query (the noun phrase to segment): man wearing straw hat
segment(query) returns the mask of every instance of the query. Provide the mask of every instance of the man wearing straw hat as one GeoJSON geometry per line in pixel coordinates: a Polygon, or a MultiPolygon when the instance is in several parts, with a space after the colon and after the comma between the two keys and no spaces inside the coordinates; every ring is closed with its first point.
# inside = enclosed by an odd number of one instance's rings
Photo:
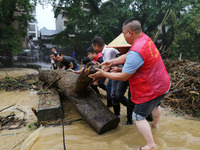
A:
{"type": "MultiPolygon", "coordinates": [[[[119,81],[113,80],[112,83],[112,88],[111,95],[113,103],[114,104],[118,107],[118,114],[120,113],[120,103],[127,107],[127,120],[126,124],[128,125],[132,124],[132,115],[133,109],[135,105],[131,100],[130,97],[130,91],[129,89],[128,100],[124,95],[127,89],[128,85],[128,80],[126,81],[119,81]]],[[[107,47],[111,47],[115,48],[119,51],[121,55],[127,53],[131,46],[132,45],[128,44],[124,38],[124,36],[122,32],[121,34],[114,39],[111,43],[109,43],[107,47]]],[[[110,72],[121,72],[122,70],[122,64],[121,67],[117,66],[112,66],[110,72]]]]}
{"type": "Polygon", "coordinates": [[[152,40],[146,34],[142,32],[141,25],[139,21],[133,19],[129,19],[124,22],[122,30],[123,30],[124,37],[128,44],[132,45],[128,53],[116,59],[110,60],[101,64],[106,66],[103,68],[107,68],[119,64],[124,64],[122,72],[118,73],[112,73],[106,72],[101,69],[96,69],[99,71],[94,74],[88,76],[94,78],[104,77],[109,78],[113,80],[117,80],[124,81],[129,80],[130,89],[131,95],[131,99],[136,105],[133,112],[133,118],[139,131],[143,136],[146,142],[145,146],[138,148],[144,150],[148,150],[153,149],[156,145],[152,135],[151,128],[149,124],[145,118],[152,113],[153,119],[152,125],[156,128],[159,128],[158,122],[160,117],[161,111],[160,104],[165,95],[168,91],[170,87],[170,79],[160,54],[158,50],[152,40]]]}

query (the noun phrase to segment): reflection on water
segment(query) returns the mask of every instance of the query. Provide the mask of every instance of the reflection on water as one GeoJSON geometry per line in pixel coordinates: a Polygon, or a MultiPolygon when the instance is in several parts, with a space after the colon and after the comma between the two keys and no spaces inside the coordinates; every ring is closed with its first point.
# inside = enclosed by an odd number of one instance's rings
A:
{"type": "MultiPolygon", "coordinates": [[[[99,135],[92,129],[89,126],[84,120],[72,123],[71,125],[65,125],[65,141],[67,150],[134,150],[141,146],[145,144],[143,138],[138,131],[135,124],[131,125],[125,125],[126,121],[126,108],[123,106],[121,106],[121,110],[120,123],[117,128],[102,135],[99,135]]],[[[170,112],[169,110],[162,108],[163,111],[160,122],[160,129],[152,129],[153,135],[158,146],[157,146],[156,150],[198,150],[200,146],[200,122],[193,120],[185,119],[182,117],[178,117],[170,112]]],[[[20,143],[15,149],[28,150],[63,150],[62,131],[61,125],[56,127],[47,127],[49,128],[40,127],[39,129],[32,131],[28,131],[26,126],[25,128],[14,130],[5,130],[1,131],[0,136],[0,150],[9,150],[17,144],[20,143]],[[24,140],[24,142],[19,142],[24,140]]],[[[0,92],[0,110],[12,104],[16,103],[16,105],[0,113],[3,116],[13,111],[16,111],[15,107],[17,107],[23,110],[27,113],[26,119],[28,119],[28,122],[32,122],[36,121],[36,118],[31,111],[31,107],[37,108],[38,101],[38,97],[35,91],[29,91],[23,92],[16,91],[12,92],[0,92]]],[[[66,118],[78,119],[81,118],[74,108],[71,102],[66,100],[64,103],[65,110],[65,114],[66,118]]],[[[22,117],[22,113],[18,112],[17,116],[20,118],[22,117]]]]}

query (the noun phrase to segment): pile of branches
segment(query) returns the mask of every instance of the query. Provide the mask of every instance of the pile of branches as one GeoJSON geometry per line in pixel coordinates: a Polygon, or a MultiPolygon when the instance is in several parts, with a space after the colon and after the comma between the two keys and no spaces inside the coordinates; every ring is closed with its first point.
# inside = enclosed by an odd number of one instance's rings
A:
{"type": "Polygon", "coordinates": [[[23,90],[32,89],[39,90],[40,83],[36,74],[32,74],[21,76],[15,78],[11,76],[9,76],[6,72],[6,76],[2,79],[0,79],[0,90],[10,91],[15,90],[23,90]]]}
{"type": "Polygon", "coordinates": [[[171,79],[171,88],[169,94],[167,94],[164,101],[163,102],[163,106],[165,107],[170,106],[173,110],[174,111],[180,114],[186,114],[192,117],[200,118],[200,62],[192,62],[187,60],[177,61],[173,61],[165,60],[164,64],[165,63],[166,67],[171,79]]]}
{"type": "MultiPolygon", "coordinates": [[[[6,130],[4,129],[9,130],[18,129],[23,127],[26,126],[27,123],[25,118],[26,112],[25,112],[22,110],[18,108],[16,108],[16,110],[21,112],[22,114],[23,112],[23,117],[24,118],[20,119],[17,117],[16,117],[14,112],[11,112],[9,115],[5,116],[0,116],[0,131],[2,130],[6,130]]],[[[1,110],[0,111],[0,112],[5,110],[15,105],[14,103],[13,105],[11,105],[1,110]]]]}

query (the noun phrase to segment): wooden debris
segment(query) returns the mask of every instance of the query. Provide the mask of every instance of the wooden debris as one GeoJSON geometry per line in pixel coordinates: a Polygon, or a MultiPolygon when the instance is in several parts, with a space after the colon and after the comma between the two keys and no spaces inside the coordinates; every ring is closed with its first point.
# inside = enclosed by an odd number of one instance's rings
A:
{"type": "Polygon", "coordinates": [[[7,74],[4,78],[0,80],[0,90],[10,91],[15,90],[25,90],[30,89],[39,90],[40,84],[36,74],[31,74],[17,77],[17,78],[12,77],[7,74]]]}
{"type": "MultiPolygon", "coordinates": [[[[53,126],[58,126],[62,124],[62,123],[61,119],[59,119],[55,121],[43,121],[39,122],[39,124],[46,127],[52,126],[55,127],[53,126]]],[[[69,119],[64,119],[63,122],[64,125],[69,125],[73,123],[74,122],[81,121],[82,119],[83,118],[75,119],[67,118],[69,119]]]]}
{"type": "Polygon", "coordinates": [[[1,112],[17,104],[13,104],[1,110],[0,111],[1,112]]]}
{"type": "Polygon", "coordinates": [[[26,112],[22,111],[24,110],[19,109],[20,111],[24,113],[23,119],[20,119],[15,117],[15,113],[13,112],[6,116],[5,117],[1,116],[0,117],[0,131],[2,130],[6,130],[4,129],[8,130],[19,129],[25,126],[26,126],[26,122],[25,117],[26,112]]]}
{"type": "Polygon", "coordinates": [[[200,67],[200,62],[194,62],[186,60],[178,61],[169,61],[165,60],[165,64],[171,79],[171,87],[170,91],[166,96],[164,101],[163,102],[163,106],[170,106],[174,111],[178,113],[190,115],[190,116],[200,118],[200,67]]]}
{"type": "MultiPolygon", "coordinates": [[[[108,109],[105,105],[93,90],[87,86],[91,83],[92,79],[88,77],[88,74],[90,74],[90,70],[93,66],[90,66],[85,68],[83,72],[79,75],[76,74],[72,72],[67,72],[63,70],[40,70],[38,76],[41,81],[49,85],[50,84],[55,87],[59,88],[67,98],[67,99],[71,100],[74,106],[77,111],[85,120],[90,126],[92,128],[99,134],[102,134],[106,132],[116,128],[118,126],[120,119],[108,109]]],[[[96,71],[93,67],[92,71],[96,71]]]]}

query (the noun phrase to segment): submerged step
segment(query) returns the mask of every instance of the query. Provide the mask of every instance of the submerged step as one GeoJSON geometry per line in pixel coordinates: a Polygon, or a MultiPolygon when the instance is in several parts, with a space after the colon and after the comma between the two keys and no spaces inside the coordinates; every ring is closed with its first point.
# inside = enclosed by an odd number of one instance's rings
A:
{"type": "Polygon", "coordinates": [[[37,114],[38,119],[39,123],[40,121],[57,120],[59,118],[61,118],[62,113],[62,109],[59,95],[57,90],[55,89],[47,89],[49,90],[44,90],[38,93],[39,97],[38,111],[37,114]]]}

